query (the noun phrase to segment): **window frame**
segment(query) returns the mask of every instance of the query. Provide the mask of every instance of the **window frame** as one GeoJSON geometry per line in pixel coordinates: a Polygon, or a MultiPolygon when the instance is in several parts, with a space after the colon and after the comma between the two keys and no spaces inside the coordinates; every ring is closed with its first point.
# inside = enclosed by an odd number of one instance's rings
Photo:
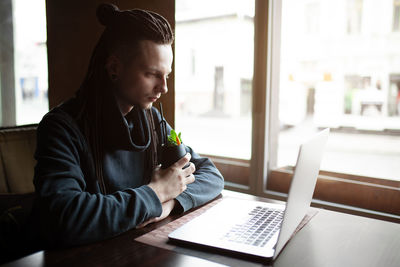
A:
{"type": "MultiPolygon", "coordinates": [[[[279,94],[279,80],[272,77],[279,77],[280,65],[280,45],[281,23],[282,2],[270,0],[255,0],[254,33],[254,64],[252,104],[252,152],[250,160],[246,160],[210,155],[202,155],[209,157],[225,177],[225,188],[230,190],[247,193],[257,196],[286,200],[293,172],[293,167],[276,168],[279,130],[278,104],[279,94]]],[[[320,171],[312,202],[312,206],[400,223],[400,181],[396,181],[324,171],[320,171]]]]}
{"type": "Polygon", "coordinates": [[[6,0],[1,3],[0,14],[0,31],[2,34],[2,46],[0,46],[0,121],[0,125],[5,126],[11,126],[16,125],[16,104],[15,75],[15,62],[14,55],[15,51],[14,42],[15,37],[14,34],[14,20],[9,18],[10,14],[13,14],[13,5],[12,0],[6,0]]]}

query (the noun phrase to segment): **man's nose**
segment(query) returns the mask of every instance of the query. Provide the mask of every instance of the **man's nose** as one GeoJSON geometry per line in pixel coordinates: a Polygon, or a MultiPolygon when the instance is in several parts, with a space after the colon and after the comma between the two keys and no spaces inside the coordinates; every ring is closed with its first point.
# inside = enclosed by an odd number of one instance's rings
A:
{"type": "Polygon", "coordinates": [[[162,78],[160,83],[159,88],[161,94],[166,94],[168,92],[167,79],[165,76],[164,78],[162,78]]]}

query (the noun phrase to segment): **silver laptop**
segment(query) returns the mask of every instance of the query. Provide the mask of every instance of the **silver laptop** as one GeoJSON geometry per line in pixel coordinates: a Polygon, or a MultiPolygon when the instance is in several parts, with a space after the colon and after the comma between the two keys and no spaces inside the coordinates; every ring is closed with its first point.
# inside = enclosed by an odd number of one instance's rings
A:
{"type": "Polygon", "coordinates": [[[282,205],[232,198],[223,198],[221,202],[212,207],[194,219],[172,232],[168,236],[170,240],[174,241],[206,246],[260,257],[272,260],[276,258],[295,231],[306,214],[311,202],[318,175],[323,152],[329,133],[329,129],[325,129],[317,134],[311,139],[300,146],[296,167],[290,188],[286,205],[282,205]]]}

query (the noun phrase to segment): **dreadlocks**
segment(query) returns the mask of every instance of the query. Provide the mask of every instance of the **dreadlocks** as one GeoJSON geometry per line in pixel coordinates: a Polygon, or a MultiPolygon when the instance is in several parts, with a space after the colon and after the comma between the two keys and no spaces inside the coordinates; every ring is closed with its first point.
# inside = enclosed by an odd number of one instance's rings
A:
{"type": "MultiPolygon", "coordinates": [[[[158,44],[172,44],[174,38],[170,25],[166,19],[160,15],[154,12],[139,9],[125,10],[119,10],[118,7],[112,4],[102,4],[98,6],[96,14],[99,22],[106,27],[105,28],[92,54],[86,76],[82,84],[77,93],[77,97],[79,100],[79,110],[77,119],[82,128],[92,153],[95,169],[95,174],[99,181],[101,191],[106,194],[106,189],[103,178],[102,160],[103,158],[103,128],[101,117],[104,110],[104,102],[107,95],[113,85],[107,74],[105,67],[106,61],[109,56],[113,54],[118,56],[125,64],[129,64],[134,58],[137,52],[138,43],[143,40],[147,40],[152,41],[158,44]]],[[[152,170],[157,163],[157,137],[153,120],[151,110],[146,110],[148,129],[152,142],[147,153],[148,170],[152,170]]]]}

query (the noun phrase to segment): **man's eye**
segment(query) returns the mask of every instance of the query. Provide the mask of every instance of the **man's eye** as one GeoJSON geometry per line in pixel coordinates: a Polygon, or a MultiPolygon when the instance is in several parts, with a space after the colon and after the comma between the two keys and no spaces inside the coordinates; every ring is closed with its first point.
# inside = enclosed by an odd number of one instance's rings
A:
{"type": "MultiPolygon", "coordinates": [[[[149,72],[145,74],[147,75],[145,76],[152,76],[156,78],[161,80],[165,78],[164,77],[162,74],[149,72]]],[[[169,79],[169,75],[167,75],[166,74],[165,79],[169,79]]]]}
{"type": "Polygon", "coordinates": [[[155,74],[150,72],[148,72],[147,71],[146,76],[155,76],[155,74]]]}

